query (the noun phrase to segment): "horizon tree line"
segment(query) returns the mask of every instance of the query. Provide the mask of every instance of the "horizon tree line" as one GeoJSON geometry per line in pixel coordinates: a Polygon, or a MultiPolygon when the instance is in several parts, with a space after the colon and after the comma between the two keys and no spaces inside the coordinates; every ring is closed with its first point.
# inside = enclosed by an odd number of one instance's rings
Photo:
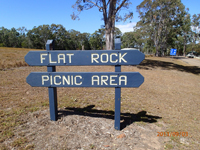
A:
{"type": "MultiPolygon", "coordinates": [[[[122,35],[121,31],[117,28],[111,25],[112,31],[112,40],[108,42],[108,29],[106,25],[102,28],[97,30],[93,33],[82,33],[73,29],[67,31],[61,24],[55,25],[57,24],[34,26],[32,30],[27,30],[25,27],[8,29],[0,26],[0,46],[11,47],[33,48],[40,49],[45,49],[45,44],[48,39],[55,39],[55,49],[77,50],[84,49],[88,50],[101,49],[107,49],[107,43],[113,43],[116,36],[121,36],[122,42],[122,48],[127,47],[131,47],[136,48],[143,52],[149,53],[153,53],[157,56],[163,56],[168,55],[171,48],[176,48],[178,51],[178,55],[185,55],[189,51],[196,51],[200,53],[200,47],[199,43],[200,39],[200,14],[195,14],[191,17],[189,13],[189,9],[185,9],[185,7],[180,0],[144,0],[141,4],[136,7],[139,14],[140,19],[137,23],[136,27],[133,28],[133,32],[127,32],[122,35]]],[[[131,11],[125,18],[116,13],[116,9],[119,11],[126,6],[127,10],[131,4],[129,0],[117,1],[112,1],[112,3],[107,3],[108,8],[103,5],[107,1],[99,0],[96,4],[86,0],[84,1],[77,1],[73,7],[78,10],[79,13],[89,6],[92,8],[93,6],[97,7],[102,11],[109,11],[111,14],[114,10],[112,17],[116,17],[110,22],[125,20],[132,17],[131,11]]],[[[76,19],[79,15],[73,13],[72,19],[76,19]]],[[[108,20],[110,15],[107,16],[103,13],[108,20]]],[[[110,45],[114,50],[113,44],[110,45]]]]}

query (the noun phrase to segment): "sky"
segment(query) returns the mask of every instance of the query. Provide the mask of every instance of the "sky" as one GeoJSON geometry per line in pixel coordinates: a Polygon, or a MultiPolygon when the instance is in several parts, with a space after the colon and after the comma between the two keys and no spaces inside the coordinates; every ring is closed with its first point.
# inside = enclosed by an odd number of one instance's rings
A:
{"type": "MultiPolygon", "coordinates": [[[[14,28],[25,27],[29,30],[33,29],[34,26],[38,27],[40,25],[46,24],[50,25],[54,23],[55,24],[60,24],[64,26],[68,30],[73,29],[81,32],[93,33],[97,30],[101,28],[104,23],[102,19],[102,13],[98,11],[95,7],[89,10],[83,11],[79,16],[80,20],[72,20],[70,15],[75,11],[72,7],[76,0],[0,0],[0,27],[4,27],[8,29],[14,28]]],[[[133,17],[134,18],[126,22],[117,22],[116,25],[123,33],[126,32],[133,31],[133,27],[139,20],[138,13],[136,7],[144,0],[131,0],[132,4],[129,10],[134,12],[133,17]]],[[[200,0],[181,0],[185,7],[189,8],[189,12],[191,15],[200,13],[200,0]]],[[[120,12],[124,13],[128,11],[125,9],[120,12]]]]}

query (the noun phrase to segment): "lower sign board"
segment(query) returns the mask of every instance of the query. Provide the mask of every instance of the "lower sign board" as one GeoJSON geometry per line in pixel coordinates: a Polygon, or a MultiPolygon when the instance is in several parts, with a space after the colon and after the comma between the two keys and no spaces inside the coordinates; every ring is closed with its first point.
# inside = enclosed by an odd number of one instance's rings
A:
{"type": "Polygon", "coordinates": [[[96,72],[98,73],[92,72],[84,72],[86,73],[80,72],[70,72],[72,73],[64,72],[50,72],[52,73],[44,72],[33,72],[29,74],[29,75],[26,79],[28,84],[34,87],[139,87],[144,81],[144,77],[138,72],[96,72]]]}

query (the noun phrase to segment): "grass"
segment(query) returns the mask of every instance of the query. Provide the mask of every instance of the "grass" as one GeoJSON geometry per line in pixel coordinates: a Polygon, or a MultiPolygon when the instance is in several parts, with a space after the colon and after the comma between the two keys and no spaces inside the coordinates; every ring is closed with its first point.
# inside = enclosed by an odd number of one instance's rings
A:
{"type": "MultiPolygon", "coordinates": [[[[136,119],[135,123],[142,126],[147,125],[152,121],[159,127],[163,125],[158,122],[161,120],[167,125],[166,131],[157,131],[160,132],[188,132],[189,136],[185,138],[191,143],[189,146],[185,146],[179,142],[181,137],[170,137],[171,141],[165,145],[165,149],[199,149],[200,145],[198,144],[200,137],[200,126],[199,122],[200,120],[199,99],[200,95],[199,91],[200,83],[200,71],[198,67],[191,66],[177,59],[165,58],[147,57],[142,63],[142,64],[136,67],[132,66],[122,66],[122,72],[139,72],[145,77],[145,81],[141,87],[136,89],[130,88],[122,88],[122,99],[121,108],[122,118],[127,118],[132,120],[136,119]],[[139,112],[146,112],[142,114],[139,112]]],[[[27,118],[26,119],[27,114],[35,111],[47,109],[49,107],[48,96],[48,92],[47,88],[37,87],[30,87],[25,80],[29,73],[32,72],[46,71],[46,67],[28,67],[18,68],[22,66],[27,66],[24,61],[24,57],[30,49],[0,48],[0,77],[1,75],[0,85],[0,149],[5,149],[9,147],[15,147],[21,149],[34,149],[34,145],[29,143],[29,140],[23,134],[17,136],[15,133],[16,127],[26,122],[27,118]],[[7,141],[13,138],[13,142],[8,145],[5,145],[5,141],[7,141]]],[[[58,108],[62,109],[66,108],[75,111],[83,112],[88,115],[93,114],[97,114],[102,117],[112,118],[114,111],[114,88],[58,88],[58,108]]],[[[86,66],[75,66],[71,67],[57,67],[57,71],[68,72],[114,72],[114,67],[108,66],[94,66],[90,67],[86,66]]],[[[90,148],[95,148],[92,144],[90,148]]]]}
{"type": "Polygon", "coordinates": [[[19,48],[12,48],[4,47],[0,47],[0,70],[2,70],[18,67],[24,66],[28,66],[28,64],[24,61],[24,57],[26,53],[31,50],[35,50],[35,49],[19,48]]]}

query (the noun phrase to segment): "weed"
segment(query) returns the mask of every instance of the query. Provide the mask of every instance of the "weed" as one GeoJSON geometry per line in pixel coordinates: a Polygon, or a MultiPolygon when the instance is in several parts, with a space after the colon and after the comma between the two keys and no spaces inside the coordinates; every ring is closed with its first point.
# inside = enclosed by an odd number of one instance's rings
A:
{"type": "Polygon", "coordinates": [[[14,135],[13,131],[10,129],[6,129],[8,130],[4,130],[4,131],[0,133],[0,142],[2,142],[6,139],[13,137],[14,135]]]}
{"type": "Polygon", "coordinates": [[[95,147],[95,145],[91,144],[89,145],[90,149],[94,149],[95,147]]]}
{"type": "Polygon", "coordinates": [[[179,143],[179,137],[175,136],[171,136],[170,139],[175,142],[178,143],[179,143]]]}
{"type": "Polygon", "coordinates": [[[174,148],[172,144],[168,143],[165,145],[165,149],[173,149],[174,148]]]}
{"type": "Polygon", "coordinates": [[[21,138],[17,138],[17,139],[13,141],[12,146],[15,147],[21,147],[26,143],[28,142],[27,138],[23,137],[19,137],[21,138]]]}

